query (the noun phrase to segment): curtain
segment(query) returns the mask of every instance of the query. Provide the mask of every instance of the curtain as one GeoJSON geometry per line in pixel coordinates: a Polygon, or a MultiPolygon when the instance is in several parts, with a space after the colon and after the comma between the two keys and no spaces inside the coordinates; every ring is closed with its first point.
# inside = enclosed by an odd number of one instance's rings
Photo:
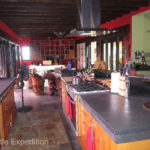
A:
{"type": "Polygon", "coordinates": [[[20,53],[19,46],[17,46],[17,69],[18,67],[17,74],[20,68],[20,53]]]}
{"type": "Polygon", "coordinates": [[[16,58],[15,45],[13,44],[8,44],[10,45],[9,49],[10,55],[10,60],[9,58],[10,62],[10,77],[14,77],[16,74],[16,60],[15,56],[16,58]]]}
{"type": "Polygon", "coordinates": [[[11,44],[7,41],[3,40],[0,40],[0,78],[4,78],[15,77],[17,74],[20,67],[20,57],[19,46],[15,46],[15,44],[11,44]]]}
{"type": "Polygon", "coordinates": [[[11,48],[12,57],[13,69],[12,67],[13,71],[13,77],[16,76],[16,54],[15,45],[13,44],[12,43],[11,48]]]}
{"type": "Polygon", "coordinates": [[[9,71],[8,60],[8,43],[4,41],[0,41],[0,77],[3,78],[8,78],[9,76],[9,72],[8,69],[9,71]]]}

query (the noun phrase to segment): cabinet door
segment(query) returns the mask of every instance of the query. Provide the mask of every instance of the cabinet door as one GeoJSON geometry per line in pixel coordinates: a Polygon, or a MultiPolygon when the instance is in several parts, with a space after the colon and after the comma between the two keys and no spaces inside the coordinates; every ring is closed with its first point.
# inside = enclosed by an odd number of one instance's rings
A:
{"type": "Polygon", "coordinates": [[[78,135],[80,138],[81,134],[81,105],[79,101],[79,97],[78,99],[77,106],[77,111],[78,109],[76,116],[77,114],[77,119],[79,120],[76,120],[78,124],[77,127],[78,125],[78,135]]]}
{"type": "Polygon", "coordinates": [[[14,103],[12,107],[11,118],[11,124],[13,125],[16,117],[17,111],[15,103],[14,103]]]}
{"type": "Polygon", "coordinates": [[[14,106],[15,103],[14,98],[14,88],[12,87],[11,86],[10,91],[8,94],[8,98],[9,96],[8,101],[10,108],[10,113],[12,113],[14,106]]]}
{"type": "Polygon", "coordinates": [[[3,120],[9,117],[10,113],[10,106],[11,106],[10,102],[11,98],[10,94],[6,95],[7,96],[3,99],[2,106],[2,116],[3,120]]]}
{"type": "Polygon", "coordinates": [[[82,136],[81,134],[84,143],[86,147],[86,140],[88,128],[92,126],[93,117],[92,119],[92,117],[82,105],[81,106],[81,132],[82,136]]]}
{"type": "Polygon", "coordinates": [[[79,108],[78,112],[79,118],[78,122],[79,126],[79,134],[81,141],[81,145],[83,149],[87,149],[85,148],[86,146],[86,140],[87,132],[89,127],[93,127],[94,136],[95,140],[95,150],[110,150],[110,138],[100,126],[94,119],[93,121],[93,118],[87,111],[80,103],[79,101],[78,103],[78,110],[79,108]]]}
{"type": "MultiPolygon", "coordinates": [[[[4,118],[6,118],[6,119],[3,120],[3,126],[4,127],[3,130],[4,130],[4,135],[3,135],[4,137],[3,137],[5,141],[8,138],[9,132],[11,127],[12,127],[12,122],[11,122],[11,119],[10,116],[8,117],[7,118],[5,117],[4,118]]],[[[5,115],[4,115],[5,116],[5,115]]]]}
{"type": "Polygon", "coordinates": [[[95,139],[95,148],[96,146],[95,150],[110,150],[110,138],[106,133],[94,119],[93,123],[94,127],[95,139]]]}
{"type": "Polygon", "coordinates": [[[66,99],[67,95],[66,86],[62,81],[62,104],[63,110],[66,114],[66,99]]]}

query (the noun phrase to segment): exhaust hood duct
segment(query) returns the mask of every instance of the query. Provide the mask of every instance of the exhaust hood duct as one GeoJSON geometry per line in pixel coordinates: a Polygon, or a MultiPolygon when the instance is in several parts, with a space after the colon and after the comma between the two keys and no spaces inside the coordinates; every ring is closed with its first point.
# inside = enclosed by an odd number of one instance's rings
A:
{"type": "Polygon", "coordinates": [[[79,21],[78,28],[82,30],[97,30],[99,29],[100,31],[100,21],[101,23],[100,16],[100,0],[82,0],[78,3],[80,3],[78,7],[79,15],[79,21]]]}

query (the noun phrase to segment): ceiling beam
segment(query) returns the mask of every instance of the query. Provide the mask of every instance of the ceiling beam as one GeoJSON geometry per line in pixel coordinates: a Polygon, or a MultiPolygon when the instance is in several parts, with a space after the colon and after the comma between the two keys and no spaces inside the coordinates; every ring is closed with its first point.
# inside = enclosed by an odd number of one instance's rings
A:
{"type": "Polygon", "coordinates": [[[15,2],[20,3],[55,3],[59,4],[57,3],[62,4],[72,4],[76,3],[76,0],[62,0],[64,1],[60,0],[41,0],[43,1],[39,0],[1,0],[1,2],[8,2],[17,3],[15,2]]]}
{"type": "Polygon", "coordinates": [[[78,9],[75,7],[62,7],[60,6],[56,8],[55,7],[51,7],[39,8],[34,8],[30,7],[24,8],[16,8],[18,7],[11,8],[13,7],[10,8],[6,7],[8,8],[2,7],[0,7],[0,12],[8,12],[6,11],[13,12],[30,12],[28,13],[32,12],[30,13],[35,12],[46,12],[44,13],[49,12],[60,12],[65,11],[63,12],[70,11],[75,11],[78,9]]]}

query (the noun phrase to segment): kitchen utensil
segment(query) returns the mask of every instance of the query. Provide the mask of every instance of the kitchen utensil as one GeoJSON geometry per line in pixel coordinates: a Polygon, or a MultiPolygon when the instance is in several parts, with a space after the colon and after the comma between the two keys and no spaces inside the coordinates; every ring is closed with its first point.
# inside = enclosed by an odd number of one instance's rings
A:
{"type": "Polygon", "coordinates": [[[72,84],[75,85],[79,85],[81,81],[81,78],[78,76],[73,76],[72,80],[72,84]]]}

